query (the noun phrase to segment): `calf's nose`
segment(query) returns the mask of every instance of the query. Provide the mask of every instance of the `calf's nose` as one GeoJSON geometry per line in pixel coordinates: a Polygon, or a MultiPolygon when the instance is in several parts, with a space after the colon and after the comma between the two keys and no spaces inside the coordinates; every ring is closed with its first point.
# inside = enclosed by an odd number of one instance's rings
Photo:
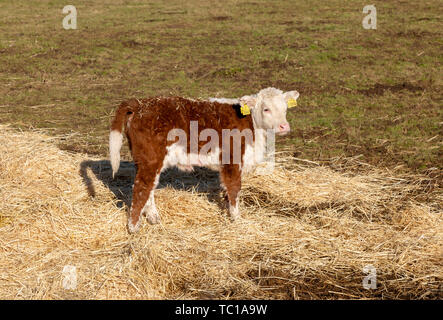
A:
{"type": "Polygon", "coordinates": [[[280,124],[279,127],[279,131],[282,132],[288,132],[290,131],[290,127],[289,123],[282,123],[284,124],[280,124]]]}

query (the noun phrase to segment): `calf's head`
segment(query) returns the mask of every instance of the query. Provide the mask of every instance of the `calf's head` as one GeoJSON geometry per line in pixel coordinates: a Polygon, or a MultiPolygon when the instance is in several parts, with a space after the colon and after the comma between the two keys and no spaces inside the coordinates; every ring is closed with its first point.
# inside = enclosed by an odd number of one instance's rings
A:
{"type": "Polygon", "coordinates": [[[253,119],[255,128],[260,129],[273,129],[277,135],[287,135],[290,131],[290,126],[286,118],[288,103],[295,101],[299,97],[299,93],[295,91],[282,92],[281,90],[273,88],[267,88],[260,91],[257,95],[240,97],[240,103],[243,109],[245,107],[249,109],[253,119]]]}

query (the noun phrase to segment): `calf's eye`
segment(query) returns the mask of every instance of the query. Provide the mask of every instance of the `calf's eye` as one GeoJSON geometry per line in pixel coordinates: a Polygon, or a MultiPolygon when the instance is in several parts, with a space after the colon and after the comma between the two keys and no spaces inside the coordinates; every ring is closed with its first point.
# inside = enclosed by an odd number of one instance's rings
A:
{"type": "Polygon", "coordinates": [[[262,111],[266,112],[270,112],[270,109],[266,108],[262,111]]]}

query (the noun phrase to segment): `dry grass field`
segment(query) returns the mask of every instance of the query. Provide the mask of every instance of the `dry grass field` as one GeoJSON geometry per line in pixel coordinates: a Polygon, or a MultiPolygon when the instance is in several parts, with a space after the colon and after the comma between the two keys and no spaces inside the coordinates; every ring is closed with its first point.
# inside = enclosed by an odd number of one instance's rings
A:
{"type": "Polygon", "coordinates": [[[124,163],[117,179],[112,181],[109,162],[82,154],[75,154],[60,150],[55,144],[61,139],[36,132],[19,132],[1,125],[0,136],[0,249],[0,297],[11,299],[311,299],[385,298],[390,299],[408,299],[441,298],[443,235],[443,226],[441,212],[442,192],[425,176],[403,176],[371,167],[350,158],[346,168],[359,167],[358,173],[343,172],[315,164],[301,165],[283,157],[272,176],[250,174],[245,180],[241,205],[243,220],[232,223],[220,208],[221,200],[216,174],[203,170],[188,175],[171,169],[163,175],[156,197],[163,224],[153,226],[146,224],[137,235],[128,235],[126,205],[133,181],[134,169],[131,163],[124,163]],[[64,290],[62,271],[66,264],[77,267],[78,281],[76,290],[64,290]],[[377,273],[377,288],[373,290],[364,289],[362,283],[365,265],[375,266],[377,273]]]}
{"type": "Polygon", "coordinates": [[[0,1],[0,299],[441,299],[443,278],[443,208],[442,8],[440,0],[397,0],[377,2],[377,30],[362,29],[364,1],[202,0],[111,0],[77,1],[78,29],[65,31],[62,27],[64,0],[0,1]],[[190,174],[171,169],[163,174],[155,197],[163,223],[152,227],[145,222],[139,233],[129,236],[126,226],[134,168],[125,142],[120,174],[112,181],[107,151],[109,123],[115,107],[126,98],[159,95],[176,95],[190,97],[238,97],[270,86],[300,92],[299,106],[287,112],[292,134],[277,140],[277,166],[272,176],[251,174],[244,179],[241,199],[242,221],[231,223],[222,208],[217,174],[201,168],[190,174]],[[69,265],[77,267],[78,282],[75,291],[63,288],[63,267],[69,265]],[[377,289],[363,288],[364,267],[372,264],[377,273],[377,289]]]}
{"type": "Polygon", "coordinates": [[[292,110],[288,117],[293,129],[291,135],[278,143],[291,148],[299,157],[323,162],[338,156],[362,156],[366,162],[379,166],[399,166],[421,172],[430,172],[441,179],[443,166],[442,52],[442,23],[443,9],[439,0],[412,1],[394,0],[377,2],[377,30],[365,30],[362,26],[364,2],[355,0],[346,1],[228,0],[224,1],[184,0],[111,0],[75,1],[78,14],[77,30],[64,30],[62,26],[62,9],[67,3],[62,0],[42,0],[31,3],[24,1],[0,1],[0,123],[9,123],[21,128],[44,128],[55,134],[73,134],[69,140],[62,141],[60,146],[68,150],[106,156],[109,119],[114,109],[124,98],[158,95],[175,95],[193,97],[238,97],[271,86],[286,90],[297,89],[300,93],[299,108],[292,110]]]}

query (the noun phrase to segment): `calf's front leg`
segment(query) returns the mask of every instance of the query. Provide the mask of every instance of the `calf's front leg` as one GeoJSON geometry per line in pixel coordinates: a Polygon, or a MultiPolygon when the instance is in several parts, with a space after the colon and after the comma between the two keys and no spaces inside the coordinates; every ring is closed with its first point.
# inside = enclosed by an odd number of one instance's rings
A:
{"type": "Polygon", "coordinates": [[[222,182],[225,188],[227,194],[229,209],[230,216],[232,220],[236,220],[240,218],[239,205],[239,193],[241,189],[241,172],[240,168],[238,164],[228,164],[222,166],[220,174],[222,182]]]}

